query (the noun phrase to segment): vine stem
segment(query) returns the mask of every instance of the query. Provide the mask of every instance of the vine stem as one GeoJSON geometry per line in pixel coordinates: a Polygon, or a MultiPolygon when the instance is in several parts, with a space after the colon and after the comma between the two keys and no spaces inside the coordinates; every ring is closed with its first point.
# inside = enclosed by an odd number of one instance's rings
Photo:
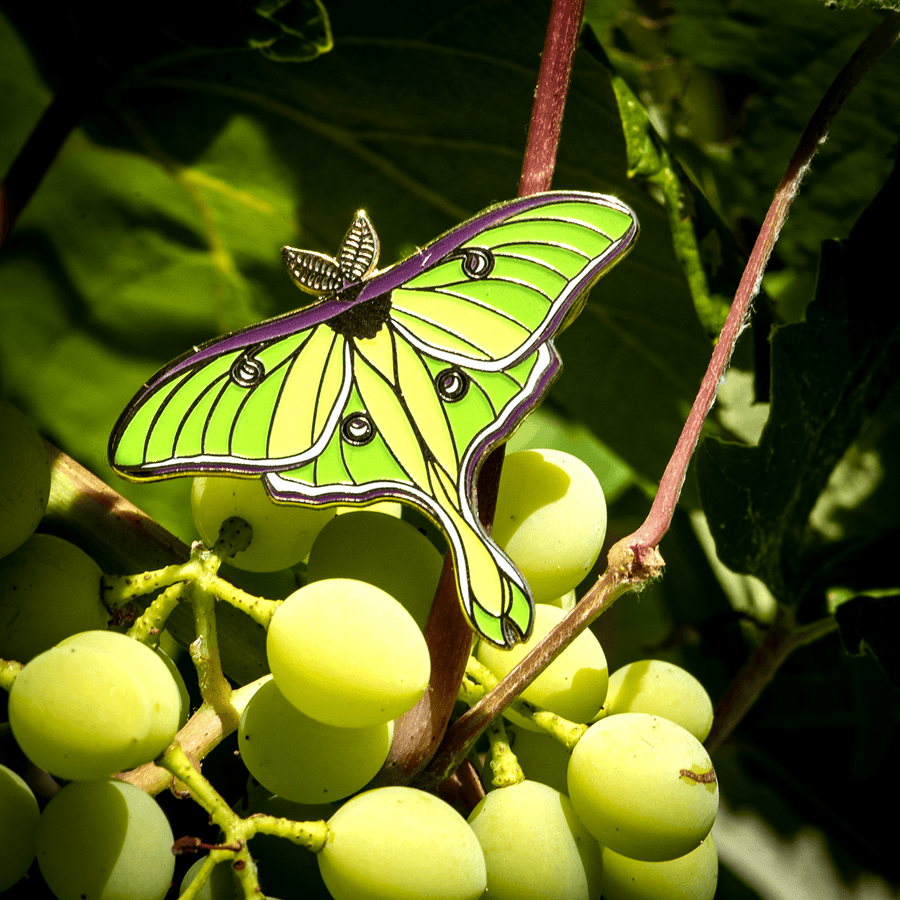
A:
{"type": "MultiPolygon", "coordinates": [[[[828,89],[804,131],[778,187],[752,251],[691,411],[661,480],[649,514],[638,530],[611,547],[607,571],[568,616],[552,631],[499,684],[449,728],[439,750],[423,776],[426,783],[438,782],[463,761],[468,751],[493,718],[501,713],[527,684],[554,660],[576,637],[625,592],[659,575],[664,563],[657,547],[671,524],[690,461],[739,336],[746,323],[751,303],[758,292],[763,274],[801,182],[841,106],[868,70],[900,38],[900,13],[891,13],[862,43],[828,89]]],[[[717,741],[721,742],[731,732],[792,650],[822,634],[773,627],[723,698],[717,741]]]]}
{"type": "Polygon", "coordinates": [[[797,648],[813,642],[838,629],[837,621],[831,616],[804,626],[797,626],[794,622],[792,613],[780,607],[778,615],[716,706],[712,729],[703,744],[711,755],[724,743],[787,658],[797,648]]]}
{"type": "MultiPolygon", "coordinates": [[[[471,631],[460,610],[452,561],[448,553],[425,633],[432,664],[432,680],[426,693],[416,706],[395,722],[394,737],[389,757],[378,777],[379,784],[406,784],[429,763],[443,739],[458,693],[472,645],[471,631]]],[[[522,196],[549,189],[552,181],[573,59],[583,14],[584,0],[554,0],[550,13],[528,133],[518,194],[522,196]]],[[[502,444],[488,456],[479,473],[476,495],[479,517],[489,533],[493,518],[505,450],[502,444]]]]}

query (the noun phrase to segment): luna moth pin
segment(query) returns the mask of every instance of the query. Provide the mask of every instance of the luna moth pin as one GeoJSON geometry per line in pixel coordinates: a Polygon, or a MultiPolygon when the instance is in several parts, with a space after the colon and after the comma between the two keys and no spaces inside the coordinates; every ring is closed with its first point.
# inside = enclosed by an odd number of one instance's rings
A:
{"type": "Polygon", "coordinates": [[[587,289],[631,248],[639,230],[634,212],[615,198],[583,192],[548,192],[493,206],[442,236],[402,262],[376,273],[379,239],[364,212],[358,213],[335,257],[284,247],[283,259],[297,287],[319,298],[317,303],[207,342],[166,366],[141,389],[116,423],[109,444],[112,469],[133,481],[216,473],[260,478],[276,502],[314,505],[367,504],[391,498],[419,508],[443,530],[452,552],[461,607],[473,629],[493,644],[509,647],[530,635],[534,612],[530,589],[516,567],[484,531],[475,509],[476,477],[486,452],[509,437],[527,412],[539,403],[562,365],[551,339],[583,306],[587,289]]]}

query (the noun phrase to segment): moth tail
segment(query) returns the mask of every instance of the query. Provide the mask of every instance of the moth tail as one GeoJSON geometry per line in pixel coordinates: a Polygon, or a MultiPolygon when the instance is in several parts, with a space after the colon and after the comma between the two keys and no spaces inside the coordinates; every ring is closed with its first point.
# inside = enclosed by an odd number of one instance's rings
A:
{"type": "Polygon", "coordinates": [[[444,514],[441,518],[449,541],[456,574],[458,592],[463,611],[472,628],[484,639],[495,645],[508,648],[527,639],[532,631],[534,616],[534,603],[527,583],[511,561],[479,526],[474,526],[453,507],[448,505],[441,508],[444,514]]]}

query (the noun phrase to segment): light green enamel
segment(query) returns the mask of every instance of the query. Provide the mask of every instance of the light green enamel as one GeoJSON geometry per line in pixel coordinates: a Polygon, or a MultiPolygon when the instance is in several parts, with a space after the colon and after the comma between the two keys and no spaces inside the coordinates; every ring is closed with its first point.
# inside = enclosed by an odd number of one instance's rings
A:
{"type": "MultiPolygon", "coordinates": [[[[391,385],[363,359],[357,356],[354,362],[354,373],[360,398],[365,409],[369,411],[379,433],[387,443],[399,467],[414,484],[426,484],[427,477],[424,458],[412,424],[391,385]]],[[[380,476],[367,475],[364,480],[380,476]]],[[[348,406],[346,412],[352,412],[352,408],[348,406]]],[[[393,477],[388,474],[381,477],[393,477]]]]}
{"type": "Polygon", "coordinates": [[[445,407],[452,407],[457,404],[442,402],[435,385],[434,376],[445,368],[445,364],[433,372],[428,364],[409,345],[399,341],[396,348],[396,359],[399,381],[403,389],[403,397],[410,415],[428,448],[441,466],[455,478],[459,467],[459,456],[445,411],[445,407]]]}
{"type": "Polygon", "coordinates": [[[481,349],[486,358],[498,359],[512,352],[530,337],[530,331],[520,324],[497,314],[494,310],[460,302],[458,297],[430,291],[411,291],[405,290],[394,292],[394,310],[404,310],[441,326],[447,332],[457,335],[467,334],[467,340],[481,349]]]}
{"type": "Polygon", "coordinates": [[[175,451],[175,456],[194,456],[202,451],[204,430],[210,410],[217,397],[217,391],[213,389],[208,391],[190,411],[178,435],[175,451]]]}
{"type": "Polygon", "coordinates": [[[234,455],[252,459],[267,458],[269,437],[278,403],[279,394],[288,373],[288,366],[282,366],[269,375],[257,386],[251,390],[244,389],[246,401],[239,411],[233,434],[231,449],[234,455]]]}
{"type": "Polygon", "coordinates": [[[491,357],[473,342],[449,331],[445,327],[436,325],[424,320],[419,316],[405,311],[402,307],[403,293],[402,289],[396,289],[393,295],[396,299],[392,315],[395,320],[409,328],[417,337],[435,349],[460,354],[474,360],[487,360],[491,357]]]}
{"type": "Polygon", "coordinates": [[[481,245],[493,248],[504,244],[531,241],[539,242],[543,241],[559,246],[576,248],[591,257],[600,256],[610,245],[610,240],[592,230],[577,223],[556,221],[545,222],[510,220],[486,233],[486,238],[481,245]]]}
{"type": "Polygon", "coordinates": [[[510,222],[528,222],[535,239],[553,243],[559,243],[552,239],[560,225],[559,219],[581,221],[588,227],[598,228],[613,239],[618,239],[626,233],[633,223],[632,216],[617,209],[587,202],[566,201],[524,211],[510,218],[510,222]]]}

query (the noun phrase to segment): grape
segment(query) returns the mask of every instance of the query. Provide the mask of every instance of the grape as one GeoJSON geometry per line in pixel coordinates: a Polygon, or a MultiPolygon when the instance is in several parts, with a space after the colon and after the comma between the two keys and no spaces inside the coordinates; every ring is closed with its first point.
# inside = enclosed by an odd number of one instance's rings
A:
{"type": "Polygon", "coordinates": [[[24,543],[32,534],[45,513],[50,496],[51,472],[47,451],[39,435],[25,416],[7,401],[0,401],[0,508],[0,557],[6,556],[24,543]]]}
{"type": "Polygon", "coordinates": [[[0,847],[0,892],[7,890],[24,876],[35,856],[35,840],[40,814],[36,798],[24,780],[17,774],[5,766],[0,765],[0,847]]]}
{"type": "Polygon", "coordinates": [[[500,483],[492,533],[495,541],[512,560],[529,583],[536,602],[547,603],[554,601],[574,588],[584,579],[598,558],[606,534],[607,514],[603,491],[591,469],[577,458],[560,450],[519,450],[505,457],[500,483]]]}
{"type": "Polygon", "coordinates": [[[181,707],[178,688],[162,660],[149,648],[125,636],[111,632],[85,632],[32,659],[17,676],[9,696],[9,719],[13,734],[25,754],[37,765],[60,777],[77,781],[99,779],[117,771],[128,769],[155,758],[170,743],[176,731],[181,707]]]}
{"type": "Polygon", "coordinates": [[[194,523],[204,543],[211,546],[217,541],[222,522],[233,516],[240,517],[250,524],[252,531],[251,545],[245,550],[239,552],[228,561],[236,568],[267,572],[288,568],[303,560],[308,554],[319,531],[335,514],[334,507],[306,507],[294,504],[276,504],[267,493],[261,479],[232,478],[221,476],[195,478],[192,485],[191,504],[194,523]]]}
{"type": "Polygon", "coordinates": [[[87,630],[105,628],[109,615],[101,601],[100,586],[102,571],[92,559],[75,545],[55,536],[34,534],[10,555],[0,561],[0,657],[25,663],[70,635],[87,630]]]}
{"type": "MultiPolygon", "coordinates": [[[[195,900],[232,900],[243,896],[236,888],[236,884],[230,867],[227,862],[220,862],[213,869],[209,878],[201,888],[195,900]]],[[[180,893],[184,894],[208,859],[201,857],[189,868],[180,885],[180,893]]]]}
{"type": "Polygon", "coordinates": [[[161,647],[157,647],[154,652],[159,656],[166,666],[178,689],[179,697],[179,704],[178,727],[179,731],[185,725],[189,718],[191,710],[191,704],[189,692],[187,686],[181,673],[173,659],[161,647]]]}
{"type": "Polygon", "coordinates": [[[153,751],[144,761],[154,758],[168,746],[178,729],[183,711],[183,695],[173,674],[160,652],[152,650],[142,643],[115,632],[103,631],[86,631],[65,639],[58,646],[67,647],[91,648],[106,653],[109,658],[124,663],[142,684],[150,702],[151,728],[146,739],[144,753],[153,751]]]}
{"type": "Polygon", "coordinates": [[[343,805],[328,823],[332,835],[318,858],[324,882],[335,900],[477,900],[485,890],[486,878],[484,854],[472,829],[455,810],[438,797],[409,787],[394,786],[377,789],[356,796],[343,805]]]}
{"type": "Polygon", "coordinates": [[[134,785],[117,781],[100,780],[67,784],[47,805],[38,824],[36,847],[39,867],[50,889],[59,900],[163,900],[174,872],[173,834],[165,815],[153,799],[134,785]]]}
{"type": "Polygon", "coordinates": [[[307,715],[329,725],[358,728],[393,720],[416,704],[426,690],[430,676],[430,656],[422,634],[412,617],[398,602],[376,586],[350,579],[328,579],[305,586],[283,601],[270,622],[267,637],[267,658],[276,684],[291,704],[307,715]]]}
{"type": "Polygon", "coordinates": [[[311,719],[291,705],[283,696],[274,681],[269,681],[254,694],[242,715],[239,728],[239,747],[243,761],[254,778],[271,791],[289,800],[301,803],[318,803],[342,799],[364,787],[379,770],[387,757],[393,735],[393,722],[388,722],[357,729],[339,728],[311,719]]]}
{"type": "Polygon", "coordinates": [[[610,676],[606,705],[610,715],[625,712],[641,712],[664,717],[680,725],[702,742],[708,736],[713,720],[713,709],[710,697],[699,681],[687,671],[676,665],[660,660],[642,660],[625,665],[610,676]]]}
{"type": "Polygon", "coordinates": [[[510,746],[527,778],[549,786],[562,793],[567,793],[567,772],[570,755],[569,750],[549,734],[514,727],[509,729],[508,734],[511,742],[510,746]]]}
{"type": "Polygon", "coordinates": [[[338,515],[324,527],[317,538],[310,553],[307,574],[308,582],[338,577],[357,579],[379,587],[400,602],[410,613],[423,632],[443,567],[443,559],[431,542],[406,521],[365,510],[338,515]]]}
{"type": "MultiPolygon", "coordinates": [[[[575,722],[590,722],[602,706],[606,697],[608,681],[608,666],[603,650],[596,638],[589,630],[585,630],[521,693],[523,699],[575,722]]],[[[483,641],[477,646],[476,656],[498,679],[507,675],[566,614],[557,607],[546,604],[536,604],[534,630],[530,639],[510,649],[498,648],[483,641]]],[[[527,729],[536,730],[537,726],[508,709],[505,714],[511,721],[527,729]]]]}
{"type": "Polygon", "coordinates": [[[675,859],[695,849],[709,832],[715,819],[718,802],[718,788],[709,756],[696,738],[680,726],[666,719],[642,713],[621,713],[601,720],[590,727],[574,748],[568,768],[568,792],[579,817],[600,844],[634,859],[653,861],[675,859]]]}
{"type": "Polygon", "coordinates": [[[514,785],[490,791],[477,805],[468,820],[484,852],[487,877],[487,895],[493,900],[593,900],[599,896],[603,877],[601,848],[579,820],[568,797],[548,786],[527,780],[514,785]]]}
{"type": "Polygon", "coordinates": [[[621,855],[607,848],[603,848],[604,876],[604,888],[603,893],[605,900],[713,900],[716,891],[718,875],[718,861],[713,837],[710,833],[698,847],[684,856],[671,860],[655,862],[637,861],[621,855]]]}

